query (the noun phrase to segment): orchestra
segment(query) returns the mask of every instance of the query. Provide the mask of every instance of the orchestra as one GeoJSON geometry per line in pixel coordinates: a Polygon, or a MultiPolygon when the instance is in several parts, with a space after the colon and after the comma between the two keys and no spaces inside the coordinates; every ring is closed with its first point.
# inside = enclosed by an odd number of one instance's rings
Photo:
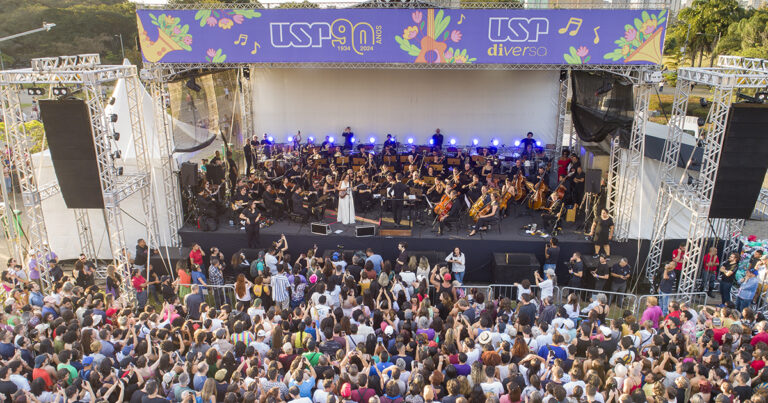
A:
{"type": "MultiPolygon", "coordinates": [[[[583,194],[584,175],[577,156],[565,152],[555,166],[560,183],[551,190],[549,180],[552,162],[543,149],[537,148],[531,132],[523,141],[524,149],[512,157],[500,156],[496,147],[443,147],[442,135],[437,129],[430,146],[400,145],[391,134],[377,154],[372,145],[355,144],[351,128],[347,127],[342,134],[343,143],[336,145],[330,135],[318,146],[309,138],[301,145],[300,132],[287,144],[274,144],[266,134],[261,142],[255,134],[243,147],[246,173],[241,178],[229,151],[225,161],[219,153],[204,167],[197,197],[198,208],[203,214],[214,217],[227,211],[231,220],[240,222],[261,219],[279,220],[288,218],[305,223],[311,220],[322,220],[327,209],[336,210],[341,192],[352,192],[354,210],[366,214],[378,208],[385,209],[396,225],[403,225],[404,218],[429,225],[440,235],[467,216],[476,223],[471,235],[495,219],[500,220],[525,207],[541,213],[545,227],[557,226],[563,216],[562,207],[566,204],[578,204],[583,194]],[[343,178],[347,178],[344,187],[339,187],[343,178]]],[[[252,222],[247,222],[251,239],[256,242],[258,236],[252,222]]]]}

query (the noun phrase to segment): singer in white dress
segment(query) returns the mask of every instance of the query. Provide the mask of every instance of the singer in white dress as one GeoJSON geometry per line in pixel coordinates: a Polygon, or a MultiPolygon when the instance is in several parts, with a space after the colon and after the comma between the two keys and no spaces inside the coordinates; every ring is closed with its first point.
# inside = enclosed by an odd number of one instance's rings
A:
{"type": "Polygon", "coordinates": [[[338,211],[337,215],[338,221],[345,225],[354,224],[355,222],[355,211],[353,197],[349,179],[349,174],[345,174],[341,181],[340,180],[338,188],[339,196],[338,211]]]}

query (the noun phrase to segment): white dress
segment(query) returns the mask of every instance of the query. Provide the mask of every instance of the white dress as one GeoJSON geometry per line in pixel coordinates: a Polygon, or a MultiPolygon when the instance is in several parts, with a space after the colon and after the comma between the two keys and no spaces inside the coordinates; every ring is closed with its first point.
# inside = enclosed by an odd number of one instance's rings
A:
{"type": "Polygon", "coordinates": [[[351,224],[355,224],[355,212],[353,198],[351,190],[348,182],[342,181],[339,186],[340,192],[346,189],[346,196],[342,198],[342,197],[339,198],[338,211],[337,215],[338,221],[345,225],[351,224]]]}

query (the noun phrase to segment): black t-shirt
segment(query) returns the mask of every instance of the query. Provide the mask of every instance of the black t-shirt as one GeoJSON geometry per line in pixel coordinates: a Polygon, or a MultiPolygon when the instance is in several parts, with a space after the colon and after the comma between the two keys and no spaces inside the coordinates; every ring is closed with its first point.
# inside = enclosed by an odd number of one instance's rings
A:
{"type": "Polygon", "coordinates": [[[572,266],[571,271],[575,274],[584,272],[583,271],[583,261],[575,261],[572,264],[572,266]]]}
{"type": "Polygon", "coordinates": [[[741,402],[743,402],[751,398],[753,393],[752,388],[748,386],[734,386],[733,389],[734,393],[738,395],[741,402]]]}
{"type": "Polygon", "coordinates": [[[613,222],[612,218],[609,217],[608,219],[604,220],[598,217],[597,224],[595,231],[595,234],[605,233],[606,235],[609,233],[610,227],[614,226],[614,222],[613,222]]]}
{"type": "MultiPolygon", "coordinates": [[[[611,273],[623,276],[629,275],[631,272],[631,268],[629,264],[621,266],[618,262],[611,267],[611,273]]],[[[616,277],[610,277],[614,283],[624,283],[627,281],[622,278],[616,277]]]]}
{"type": "Polygon", "coordinates": [[[525,316],[529,318],[529,323],[533,325],[536,315],[536,307],[534,304],[530,303],[525,305],[524,305],[518,309],[518,315],[521,316],[525,316]]]}
{"type": "Polygon", "coordinates": [[[559,258],[560,248],[557,246],[550,246],[548,249],[548,253],[549,257],[547,258],[546,259],[545,264],[557,264],[559,258]]]}
{"type": "MultiPolygon", "coordinates": [[[[607,264],[605,264],[599,263],[596,269],[596,271],[597,275],[602,276],[608,275],[610,272],[610,270],[607,264]]],[[[606,280],[604,279],[596,279],[599,280],[606,280]]]]}
{"type": "Polygon", "coordinates": [[[259,211],[257,210],[252,211],[249,209],[245,209],[242,213],[248,220],[245,225],[251,225],[257,227],[258,227],[258,223],[256,220],[259,215],[259,211]]]}
{"type": "Polygon", "coordinates": [[[663,273],[662,276],[659,287],[660,291],[667,293],[671,293],[673,292],[676,281],[677,274],[677,270],[670,270],[667,275],[669,279],[664,279],[663,273]]]}
{"type": "Polygon", "coordinates": [[[726,270],[729,270],[733,273],[729,276],[726,276],[725,273],[721,273],[721,281],[724,282],[732,283],[735,281],[735,277],[738,266],[738,264],[736,263],[731,263],[730,261],[726,261],[723,266],[724,266],[726,270]]]}
{"type": "Polygon", "coordinates": [[[136,390],[132,395],[130,399],[130,403],[143,403],[144,399],[148,397],[148,396],[145,391],[140,390],[136,390]]]}
{"type": "Polygon", "coordinates": [[[408,264],[409,257],[408,253],[404,249],[399,255],[397,259],[397,261],[395,265],[395,270],[399,270],[403,267],[408,264]],[[403,262],[402,265],[398,262],[403,262]]]}
{"type": "Polygon", "coordinates": [[[143,398],[141,402],[144,403],[167,403],[168,400],[164,398],[160,397],[156,397],[152,398],[146,397],[147,398],[143,398]]]}
{"type": "Polygon", "coordinates": [[[356,280],[354,281],[359,281],[362,269],[362,267],[357,265],[349,265],[345,267],[346,272],[350,274],[356,280]]]}
{"type": "Polygon", "coordinates": [[[195,294],[189,294],[186,298],[186,307],[190,317],[194,320],[199,320],[200,314],[200,307],[204,301],[203,294],[197,293],[195,294]]]}
{"type": "Polygon", "coordinates": [[[146,246],[142,247],[137,245],[136,248],[136,253],[134,261],[134,264],[142,266],[146,265],[147,261],[148,253],[148,246],[146,246]]]}
{"type": "Polygon", "coordinates": [[[583,191],[585,187],[585,182],[581,180],[585,180],[585,174],[583,171],[580,173],[575,173],[573,177],[575,189],[578,191],[583,191]],[[581,182],[576,182],[575,179],[579,179],[581,182]]]}

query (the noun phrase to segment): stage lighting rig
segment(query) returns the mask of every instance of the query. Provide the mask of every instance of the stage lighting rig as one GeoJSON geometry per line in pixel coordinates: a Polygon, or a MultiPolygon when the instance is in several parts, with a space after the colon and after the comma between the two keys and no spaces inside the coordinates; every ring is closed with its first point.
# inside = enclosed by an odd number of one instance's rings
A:
{"type": "Polygon", "coordinates": [[[57,97],[63,97],[69,95],[69,91],[68,88],[64,87],[53,87],[52,90],[52,94],[57,97]]]}
{"type": "Polygon", "coordinates": [[[118,132],[114,132],[112,135],[113,138],[115,142],[119,141],[120,137],[120,133],[118,132]]]}
{"type": "Polygon", "coordinates": [[[40,96],[44,95],[45,91],[43,88],[37,87],[32,87],[27,89],[28,95],[33,96],[40,96]]]}
{"type": "Polygon", "coordinates": [[[110,120],[112,123],[116,123],[118,120],[118,115],[113,113],[114,114],[110,114],[110,120]]]}

